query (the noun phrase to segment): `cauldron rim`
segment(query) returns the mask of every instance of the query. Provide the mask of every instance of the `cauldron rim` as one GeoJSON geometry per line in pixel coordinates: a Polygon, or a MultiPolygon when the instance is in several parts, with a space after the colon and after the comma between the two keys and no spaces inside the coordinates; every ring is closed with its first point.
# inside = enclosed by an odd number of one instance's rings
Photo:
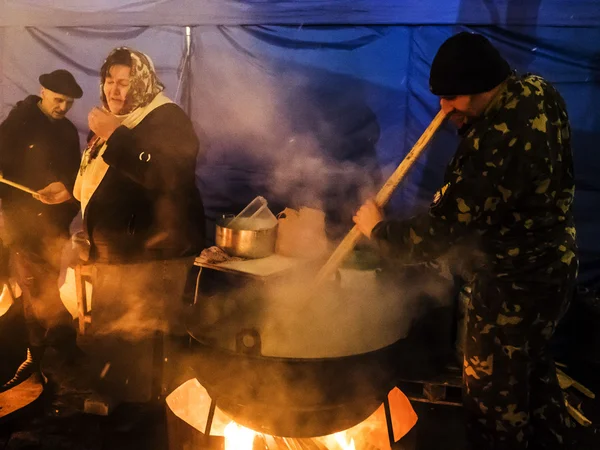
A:
{"type": "Polygon", "coordinates": [[[267,359],[272,362],[291,363],[312,363],[337,361],[341,362],[345,360],[349,360],[359,358],[367,358],[376,354],[386,353],[387,351],[391,351],[407,338],[403,337],[387,345],[376,349],[365,352],[338,356],[318,357],[310,358],[312,357],[273,356],[258,354],[248,354],[240,352],[218,345],[211,344],[201,337],[197,336],[188,328],[188,333],[191,338],[201,345],[230,356],[242,356],[250,360],[263,360],[267,359]]]}

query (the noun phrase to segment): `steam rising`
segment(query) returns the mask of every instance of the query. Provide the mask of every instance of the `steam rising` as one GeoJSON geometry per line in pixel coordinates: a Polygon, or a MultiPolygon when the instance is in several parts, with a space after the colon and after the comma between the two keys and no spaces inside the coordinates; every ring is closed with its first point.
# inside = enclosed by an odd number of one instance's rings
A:
{"type": "Polygon", "coordinates": [[[315,294],[311,285],[314,274],[307,271],[299,272],[291,277],[283,277],[279,283],[268,284],[264,292],[253,286],[204,299],[198,310],[198,326],[196,330],[205,341],[236,352],[236,336],[241,330],[258,329],[262,343],[261,353],[267,357],[316,358],[340,357],[375,351],[406,337],[412,324],[422,309],[419,304],[426,297],[434,298],[438,306],[449,304],[453,284],[451,279],[432,276],[395,283],[379,281],[375,271],[340,270],[341,278],[315,294]]]}
{"type": "MultiPolygon", "coordinates": [[[[428,311],[422,304],[424,297],[431,297],[435,306],[450,305],[453,280],[433,275],[410,279],[406,277],[387,282],[376,278],[373,272],[343,271],[339,285],[333,282],[320,292],[313,292],[311,283],[322,262],[315,262],[313,266],[281,278],[279,283],[269,281],[264,288],[255,284],[201,298],[196,310],[193,334],[205,347],[193,352],[183,365],[193,367],[198,378],[238,423],[268,434],[325,433],[339,431],[363,420],[379,406],[378,400],[391,386],[390,361],[362,360],[359,355],[377,351],[406,337],[415,321],[428,311]],[[261,361],[237,353],[242,330],[258,332],[261,361]],[[323,373],[311,360],[321,357],[328,361],[347,356],[353,363],[323,373]],[[323,408],[335,411],[340,404],[349,416],[323,417],[323,408]],[[315,412],[301,417],[292,413],[300,410],[315,412]],[[292,364],[303,358],[310,367],[292,364]],[[235,404],[246,407],[235,412],[235,404]]],[[[340,237],[352,227],[351,214],[381,185],[375,147],[379,134],[377,122],[360,92],[347,89],[329,91],[326,98],[306,94],[315,92],[308,79],[300,75],[259,66],[250,56],[244,64],[229,58],[226,52],[216,55],[207,47],[196,53],[217,63],[204,72],[202,104],[198,109],[198,121],[209,135],[211,146],[205,170],[201,172],[202,190],[209,202],[211,197],[223,201],[232,190],[228,183],[236,184],[235,194],[229,196],[238,206],[236,213],[258,194],[266,197],[271,205],[320,207],[328,213],[328,225],[338,219],[333,236],[340,237]],[[327,101],[340,108],[326,108],[327,101]]],[[[206,204],[215,208],[232,208],[228,203],[206,204]]],[[[337,82],[330,78],[329,87],[337,82]]]]}
{"type": "MultiPolygon", "coordinates": [[[[340,278],[316,293],[311,285],[318,267],[295,272],[263,286],[254,284],[202,299],[195,312],[196,324],[191,331],[200,344],[181,365],[193,367],[194,373],[213,398],[219,398],[217,404],[238,423],[262,433],[280,436],[300,437],[325,435],[349,428],[364,420],[380,406],[382,397],[393,387],[399,367],[424,363],[414,344],[404,345],[413,324],[432,309],[450,306],[453,284],[451,276],[442,277],[426,270],[418,277],[414,273],[401,276],[378,276],[372,271],[342,269],[340,278]],[[239,337],[255,336],[248,342],[239,337]]],[[[440,326],[431,333],[443,334],[444,323],[440,326]]]]}
{"type": "MultiPolygon", "coordinates": [[[[226,194],[234,183],[238,211],[258,194],[267,197],[270,205],[319,207],[327,211],[337,235],[350,229],[352,214],[368,196],[372,196],[380,184],[375,147],[379,132],[374,114],[359,93],[342,89],[327,95],[341,106],[337,111],[322,109],[319,96],[304,94],[315,92],[306,77],[260,66],[250,57],[241,63],[219,49],[203,48],[196,51],[197,58],[211,58],[211,68],[204,70],[196,110],[192,118],[206,133],[211,146],[206,156],[206,166],[200,173],[200,187],[208,207],[233,213],[226,194]],[[366,133],[362,134],[340,127],[345,122],[366,133]],[[247,179],[232,179],[242,173],[247,179]]],[[[376,351],[407,337],[413,323],[424,311],[422,299],[429,296],[438,307],[450,304],[453,285],[452,278],[429,275],[411,279],[407,277],[385,282],[372,272],[342,270],[340,283],[333,282],[318,293],[312,291],[311,283],[321,262],[305,270],[298,271],[264,287],[253,285],[201,299],[196,309],[194,334],[201,342],[219,350],[236,351],[236,337],[245,329],[255,329],[261,338],[260,353],[265,357],[302,358],[336,358],[376,351]]],[[[180,366],[193,365],[199,378],[213,377],[228,388],[227,393],[244,395],[263,406],[277,405],[283,409],[303,397],[313,406],[344,398],[380,398],[381,392],[374,392],[373,371],[367,377],[354,369],[338,375],[351,379],[351,389],[344,393],[326,393],[315,379],[310,392],[294,392],[294,385],[285,384],[296,375],[290,372],[273,386],[275,378],[267,376],[248,377],[239,364],[210,366],[197,364],[200,355],[193,354],[180,366]],[[274,393],[267,398],[251,396],[261,392],[274,393]]],[[[181,285],[173,286],[171,298],[147,289],[147,280],[136,278],[133,265],[126,279],[115,279],[110,282],[126,285],[127,289],[119,299],[113,299],[110,305],[115,321],[100,332],[122,334],[133,340],[148,336],[150,330],[181,331],[182,324],[160,313],[159,303],[177,304],[181,285]]],[[[293,430],[296,424],[288,423],[281,426],[293,430]]],[[[177,360],[177,355],[169,355],[169,363],[177,360]]]]}
{"type": "Polygon", "coordinates": [[[241,61],[239,54],[234,58],[210,48],[197,51],[201,58],[211,58],[211,67],[203,71],[204,77],[200,91],[200,104],[195,118],[206,133],[211,144],[206,167],[200,174],[202,189],[210,207],[210,197],[219,197],[232,190],[230,183],[238,182],[236,192],[229,194],[233,202],[239,202],[238,210],[256,195],[263,195],[273,204],[283,207],[307,206],[333,210],[334,214],[343,215],[346,227],[350,224],[351,214],[378,183],[375,147],[379,132],[373,112],[369,109],[365,98],[356,92],[335,86],[337,80],[333,78],[316,81],[297,72],[293,73],[280,68],[259,66],[255,60],[241,61]],[[215,171],[219,174],[239,179],[218,179],[215,171]],[[225,171],[224,167],[230,167],[233,172],[225,171]],[[245,183],[249,189],[241,188],[245,183]]]}

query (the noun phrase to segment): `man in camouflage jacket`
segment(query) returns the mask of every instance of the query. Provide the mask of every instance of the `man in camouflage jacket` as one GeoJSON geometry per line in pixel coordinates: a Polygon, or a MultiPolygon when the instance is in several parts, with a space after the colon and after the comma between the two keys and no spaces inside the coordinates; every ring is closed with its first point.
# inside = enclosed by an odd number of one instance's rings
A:
{"type": "Polygon", "coordinates": [[[487,39],[480,35],[461,33],[451,38],[441,46],[432,64],[430,79],[432,93],[441,97],[441,107],[459,127],[462,140],[446,171],[443,187],[438,191],[428,212],[404,221],[385,220],[373,201],[363,205],[354,219],[362,232],[376,242],[384,255],[406,261],[434,259],[460,247],[467,249],[466,258],[478,251],[484,255],[463,290],[468,293],[463,376],[464,407],[467,412],[468,440],[472,449],[568,448],[570,420],[566,413],[562,391],[559,387],[554,363],[548,351],[548,342],[567,307],[577,273],[578,264],[572,209],[574,186],[569,121],[563,99],[549,83],[535,75],[517,76],[487,39]]]}

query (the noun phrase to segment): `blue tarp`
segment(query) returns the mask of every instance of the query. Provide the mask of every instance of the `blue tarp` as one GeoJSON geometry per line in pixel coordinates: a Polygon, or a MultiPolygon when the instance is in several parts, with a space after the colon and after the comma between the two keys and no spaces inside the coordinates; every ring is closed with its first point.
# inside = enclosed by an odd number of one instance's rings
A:
{"type": "MultiPolygon", "coordinates": [[[[0,5],[0,115],[4,117],[15,102],[38,89],[37,75],[61,67],[73,71],[85,91],[84,98],[77,102],[70,115],[84,136],[88,110],[98,103],[98,70],[110,48],[126,44],[148,53],[155,62],[168,94],[188,110],[199,132],[210,146],[198,168],[198,182],[211,220],[221,213],[236,212],[256,195],[265,195],[276,209],[293,203],[326,205],[332,216],[342,216],[341,233],[348,227],[348,215],[402,159],[437,112],[437,99],[428,92],[428,66],[441,42],[463,28],[488,35],[518,71],[538,73],[555,83],[566,99],[572,121],[577,184],[576,215],[582,259],[581,281],[590,284],[600,283],[600,242],[594,234],[600,230],[600,177],[600,154],[596,148],[600,138],[600,115],[593,106],[600,103],[600,3],[596,1],[567,2],[538,0],[527,2],[481,0],[440,2],[432,0],[312,1],[182,1],[139,0],[81,1],[4,0],[0,5]],[[190,25],[191,57],[186,58],[186,25],[190,25]]],[[[441,131],[431,149],[419,160],[392,200],[391,212],[403,216],[427,206],[457,141],[449,127],[441,131]]]]}
{"type": "Polygon", "coordinates": [[[302,24],[306,25],[323,24],[397,24],[410,25],[421,24],[452,25],[458,23],[485,25],[494,24],[552,26],[597,26],[600,22],[600,11],[597,0],[350,0],[101,0],[1,0],[0,5],[0,26],[67,26],[75,24],[82,26],[129,25],[221,25],[302,24]]]}

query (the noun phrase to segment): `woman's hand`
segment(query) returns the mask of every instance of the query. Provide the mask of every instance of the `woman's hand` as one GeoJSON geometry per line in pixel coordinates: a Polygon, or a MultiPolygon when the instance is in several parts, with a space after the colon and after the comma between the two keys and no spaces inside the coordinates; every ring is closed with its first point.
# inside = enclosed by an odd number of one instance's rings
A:
{"type": "Polygon", "coordinates": [[[120,121],[110,113],[97,107],[92,109],[88,115],[88,124],[91,131],[105,141],[107,141],[115,130],[121,125],[120,121]]]}
{"type": "Polygon", "coordinates": [[[373,200],[368,200],[358,211],[352,219],[362,233],[368,238],[370,238],[372,230],[377,224],[383,220],[384,216],[380,209],[373,200]]]}

